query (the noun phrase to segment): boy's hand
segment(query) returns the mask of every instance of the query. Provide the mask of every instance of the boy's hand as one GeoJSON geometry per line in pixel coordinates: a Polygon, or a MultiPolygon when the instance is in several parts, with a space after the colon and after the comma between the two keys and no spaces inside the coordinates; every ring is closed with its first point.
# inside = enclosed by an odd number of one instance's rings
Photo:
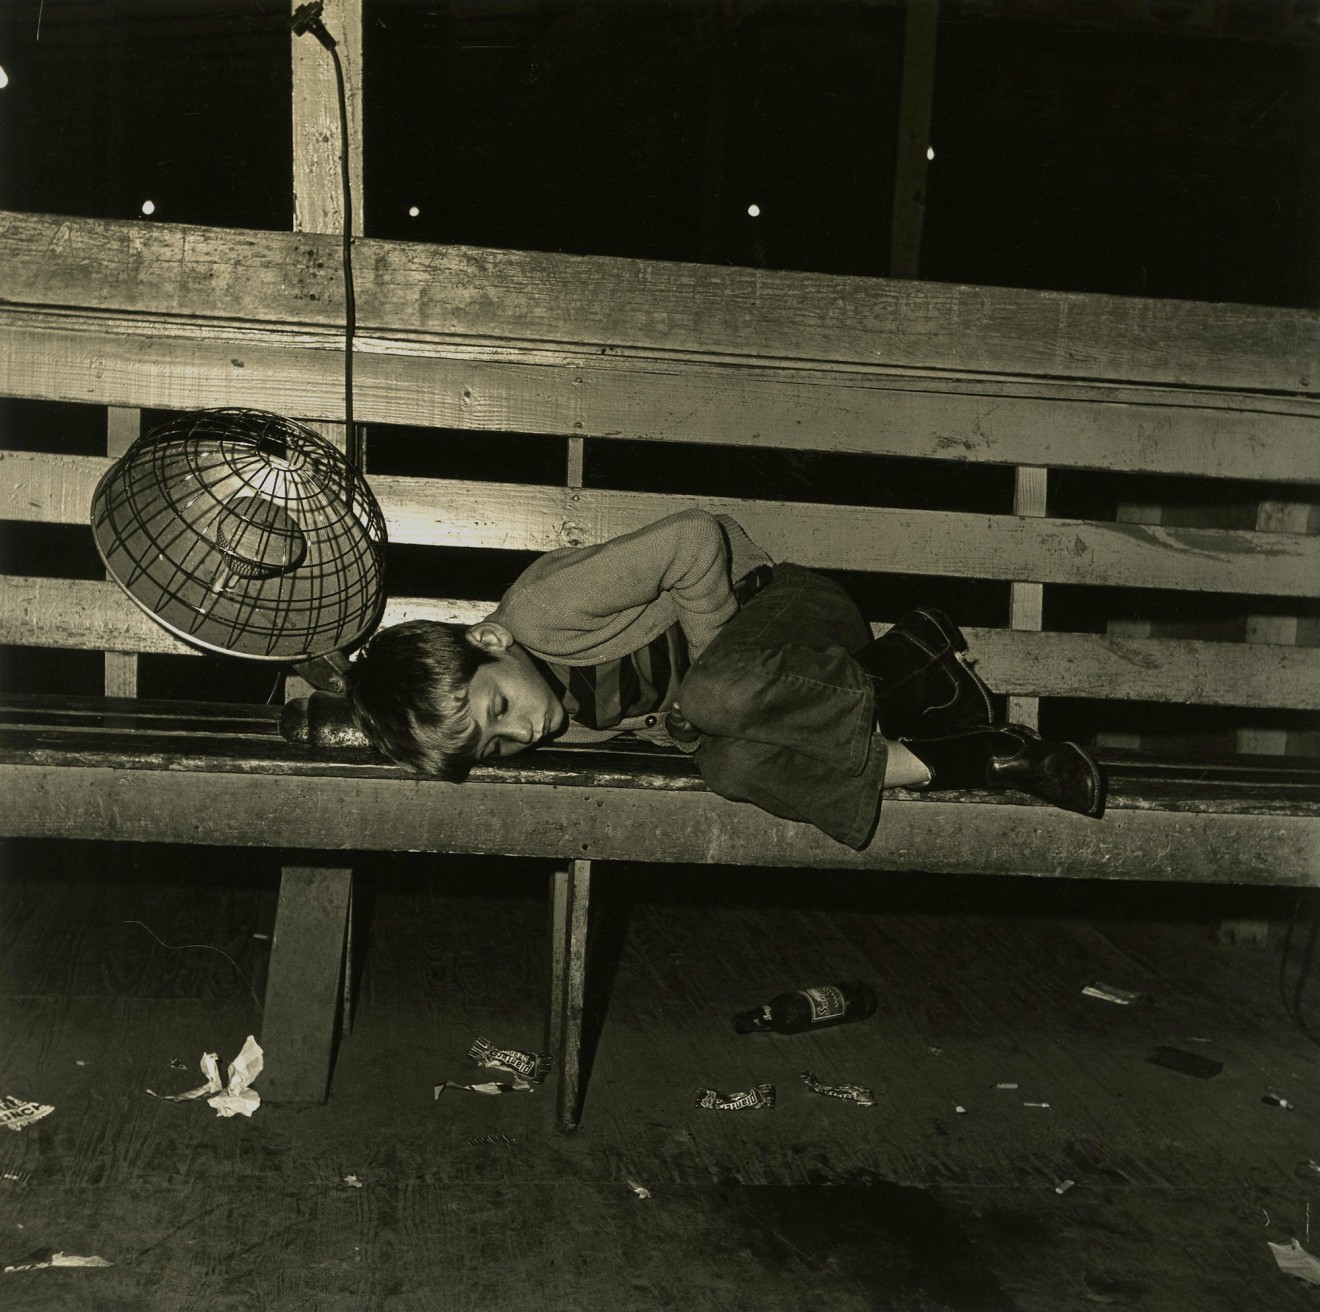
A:
{"type": "Polygon", "coordinates": [[[669,735],[682,750],[689,751],[695,750],[701,738],[701,732],[689,723],[683,715],[679,704],[675,703],[665,715],[665,728],[669,735]]]}

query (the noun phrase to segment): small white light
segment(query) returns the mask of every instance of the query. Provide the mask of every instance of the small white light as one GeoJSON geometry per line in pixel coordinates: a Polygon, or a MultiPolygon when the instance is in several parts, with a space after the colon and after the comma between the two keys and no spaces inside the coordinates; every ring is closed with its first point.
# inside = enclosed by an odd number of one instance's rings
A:
{"type": "Polygon", "coordinates": [[[753,203],[747,207],[747,213],[749,216],[754,218],[759,216],[761,212],[759,205],[753,203]]]}
{"type": "Polygon", "coordinates": [[[154,214],[156,208],[154,201],[148,199],[143,202],[141,209],[141,213],[148,216],[154,214]]]}
{"type": "Polygon", "coordinates": [[[936,155],[932,146],[928,146],[926,153],[926,157],[928,161],[933,161],[936,155]]]}
{"type": "Polygon", "coordinates": [[[7,86],[9,81],[8,76],[3,66],[0,66],[0,90],[7,86]]]}
{"type": "Polygon", "coordinates": [[[409,216],[414,218],[419,216],[420,210],[418,206],[414,205],[409,208],[408,212],[409,216]]]}

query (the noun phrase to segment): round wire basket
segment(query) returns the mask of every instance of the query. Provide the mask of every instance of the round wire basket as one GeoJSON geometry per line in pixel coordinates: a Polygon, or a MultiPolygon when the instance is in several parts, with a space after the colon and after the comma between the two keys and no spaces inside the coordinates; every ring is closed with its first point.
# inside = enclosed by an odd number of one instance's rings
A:
{"type": "Polygon", "coordinates": [[[250,409],[207,409],[179,415],[137,440],[98,482],[90,512],[96,546],[111,576],[144,611],[177,636],[203,649],[263,660],[291,662],[353,648],[375,628],[383,610],[386,530],[382,513],[363,476],[334,445],[305,426],[278,415],[250,409]]]}

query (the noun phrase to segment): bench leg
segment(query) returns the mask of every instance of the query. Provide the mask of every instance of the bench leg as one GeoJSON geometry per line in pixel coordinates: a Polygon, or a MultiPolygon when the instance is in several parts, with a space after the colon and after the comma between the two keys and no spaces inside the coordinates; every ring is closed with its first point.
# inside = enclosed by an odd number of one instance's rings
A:
{"type": "Polygon", "coordinates": [[[577,1129],[581,1108],[582,1037],[591,863],[587,860],[573,860],[565,870],[557,870],[552,877],[550,931],[551,990],[546,1035],[546,1050],[552,1055],[557,1082],[556,1124],[565,1133],[577,1129]]]}
{"type": "Polygon", "coordinates": [[[282,871],[275,930],[267,982],[261,1041],[266,1060],[260,1089],[263,1099],[274,1102],[320,1104],[327,1098],[335,1042],[343,1009],[350,917],[352,870],[341,868],[285,867],[282,871]]]}

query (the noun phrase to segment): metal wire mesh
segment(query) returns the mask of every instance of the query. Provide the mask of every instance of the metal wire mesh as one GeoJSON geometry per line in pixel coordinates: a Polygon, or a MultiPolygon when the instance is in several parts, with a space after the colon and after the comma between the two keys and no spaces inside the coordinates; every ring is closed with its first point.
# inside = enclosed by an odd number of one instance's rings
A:
{"type": "Polygon", "coordinates": [[[268,412],[240,409],[210,409],[179,415],[136,441],[98,483],[91,512],[94,540],[110,574],[143,609],[173,633],[202,648],[259,659],[289,662],[352,647],[376,626],[383,608],[386,531],[381,511],[361,474],[332,444],[301,424],[268,412]]]}

